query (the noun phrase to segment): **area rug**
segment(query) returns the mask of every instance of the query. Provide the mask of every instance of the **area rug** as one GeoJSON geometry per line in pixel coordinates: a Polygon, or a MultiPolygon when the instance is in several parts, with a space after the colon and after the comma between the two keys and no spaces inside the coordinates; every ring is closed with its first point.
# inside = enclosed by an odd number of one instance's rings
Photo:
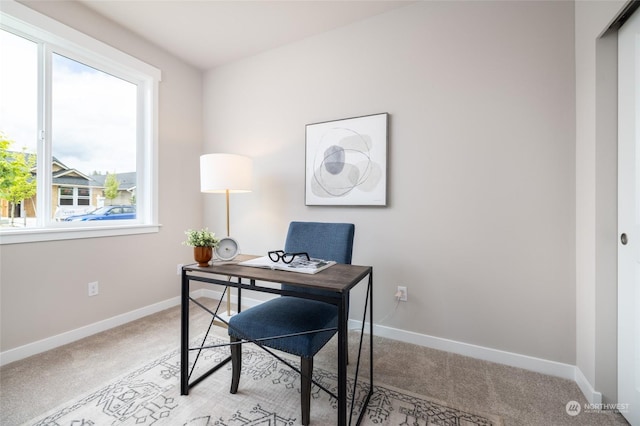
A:
{"type": "MultiPolygon", "coordinates": [[[[229,363],[191,389],[188,396],[180,396],[180,352],[176,350],[137,369],[86,395],[81,396],[25,424],[42,426],[171,425],[210,426],[288,426],[300,424],[300,402],[299,375],[283,363],[253,345],[243,345],[243,365],[238,394],[229,394],[231,367],[229,363]]],[[[450,406],[443,402],[374,382],[374,393],[366,409],[362,425],[414,425],[418,426],[445,425],[479,426],[502,425],[501,417],[477,413],[450,406]]],[[[337,421],[337,401],[314,385],[311,406],[311,425],[335,425],[337,421]]],[[[228,346],[202,351],[193,378],[228,356],[228,346]]],[[[315,366],[313,378],[332,392],[336,392],[337,374],[315,366]]],[[[356,388],[354,425],[361,408],[360,403],[368,391],[369,383],[359,380],[356,388]]],[[[207,338],[207,344],[223,343],[217,337],[207,338]]],[[[348,384],[349,396],[353,390],[353,381],[348,384]]],[[[190,361],[196,358],[193,352],[190,361]]]]}

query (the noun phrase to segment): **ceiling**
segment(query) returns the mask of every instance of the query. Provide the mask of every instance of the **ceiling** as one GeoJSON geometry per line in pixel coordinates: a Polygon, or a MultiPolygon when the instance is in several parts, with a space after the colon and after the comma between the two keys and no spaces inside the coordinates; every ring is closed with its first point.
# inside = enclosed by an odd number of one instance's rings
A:
{"type": "Polygon", "coordinates": [[[95,11],[168,51],[195,67],[206,70],[352,23],[412,3],[404,0],[369,0],[315,1],[293,0],[282,1],[270,0],[245,1],[241,0],[197,0],[77,0],[95,11]]]}

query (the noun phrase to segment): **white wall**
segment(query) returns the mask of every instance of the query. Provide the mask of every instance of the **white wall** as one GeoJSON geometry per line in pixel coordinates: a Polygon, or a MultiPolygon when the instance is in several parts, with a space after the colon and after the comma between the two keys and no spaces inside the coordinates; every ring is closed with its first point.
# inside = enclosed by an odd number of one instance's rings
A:
{"type": "Polygon", "coordinates": [[[202,220],[202,198],[199,192],[198,157],[202,141],[202,74],[114,23],[102,18],[75,2],[22,2],[30,7],[159,68],[162,72],[159,97],[159,217],[162,227],[159,233],[131,236],[8,245],[0,246],[1,269],[0,274],[0,351],[4,352],[170,299],[179,296],[179,279],[176,275],[176,264],[191,262],[192,255],[188,248],[181,245],[185,228],[201,226],[202,220]],[[100,281],[100,295],[91,298],[87,297],[87,283],[91,281],[100,281]]]}
{"type": "MultiPolygon", "coordinates": [[[[574,7],[572,2],[421,2],[208,72],[204,81],[204,116],[205,150],[245,154],[254,158],[255,192],[231,196],[231,234],[237,237],[244,252],[259,253],[282,247],[289,220],[349,221],[356,224],[354,263],[374,265],[375,277],[375,318],[378,322],[393,310],[396,285],[408,285],[409,303],[403,303],[383,322],[390,327],[575,365],[575,150],[574,7]],[[390,112],[388,207],[308,207],[304,206],[304,124],[381,112],[390,112]]],[[[224,233],[224,197],[208,196],[205,201],[205,221],[211,229],[224,233]]],[[[361,300],[355,298],[354,312],[361,312],[361,300]]]]}
{"type": "Polygon", "coordinates": [[[576,60],[576,284],[577,318],[576,343],[576,365],[594,388],[596,399],[600,393],[604,402],[617,402],[617,274],[616,270],[617,254],[617,129],[617,41],[615,33],[604,33],[627,1],[600,1],[594,2],[578,1],[575,8],[576,60]]]}

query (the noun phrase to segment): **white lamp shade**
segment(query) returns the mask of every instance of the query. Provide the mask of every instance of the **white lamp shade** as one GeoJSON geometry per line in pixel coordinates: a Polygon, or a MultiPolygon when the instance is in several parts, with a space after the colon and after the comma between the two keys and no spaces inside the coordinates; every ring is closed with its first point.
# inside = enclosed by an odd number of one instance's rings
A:
{"type": "Polygon", "coordinates": [[[201,192],[210,193],[224,193],[228,190],[230,192],[250,192],[252,180],[252,159],[240,155],[215,153],[200,156],[200,170],[201,192]]]}

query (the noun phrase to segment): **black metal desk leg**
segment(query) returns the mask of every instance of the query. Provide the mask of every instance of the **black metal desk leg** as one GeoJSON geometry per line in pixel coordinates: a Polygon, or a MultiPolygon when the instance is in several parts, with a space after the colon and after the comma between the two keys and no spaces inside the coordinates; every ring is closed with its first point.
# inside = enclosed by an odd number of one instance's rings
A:
{"type": "Polygon", "coordinates": [[[347,334],[348,328],[347,323],[348,319],[346,310],[347,300],[346,294],[343,294],[338,309],[338,394],[338,426],[346,426],[347,422],[347,349],[347,334]]]}
{"type": "Polygon", "coordinates": [[[183,269],[182,273],[181,308],[181,360],[180,369],[181,391],[181,395],[188,395],[189,391],[189,376],[188,372],[189,356],[189,278],[188,278],[185,270],[183,269]]]}
{"type": "Polygon", "coordinates": [[[369,341],[370,350],[369,357],[370,361],[370,394],[373,394],[373,381],[374,367],[373,338],[374,334],[373,309],[373,271],[371,271],[369,275],[368,287],[367,291],[369,298],[369,326],[370,328],[369,333],[370,343],[369,341]]]}

